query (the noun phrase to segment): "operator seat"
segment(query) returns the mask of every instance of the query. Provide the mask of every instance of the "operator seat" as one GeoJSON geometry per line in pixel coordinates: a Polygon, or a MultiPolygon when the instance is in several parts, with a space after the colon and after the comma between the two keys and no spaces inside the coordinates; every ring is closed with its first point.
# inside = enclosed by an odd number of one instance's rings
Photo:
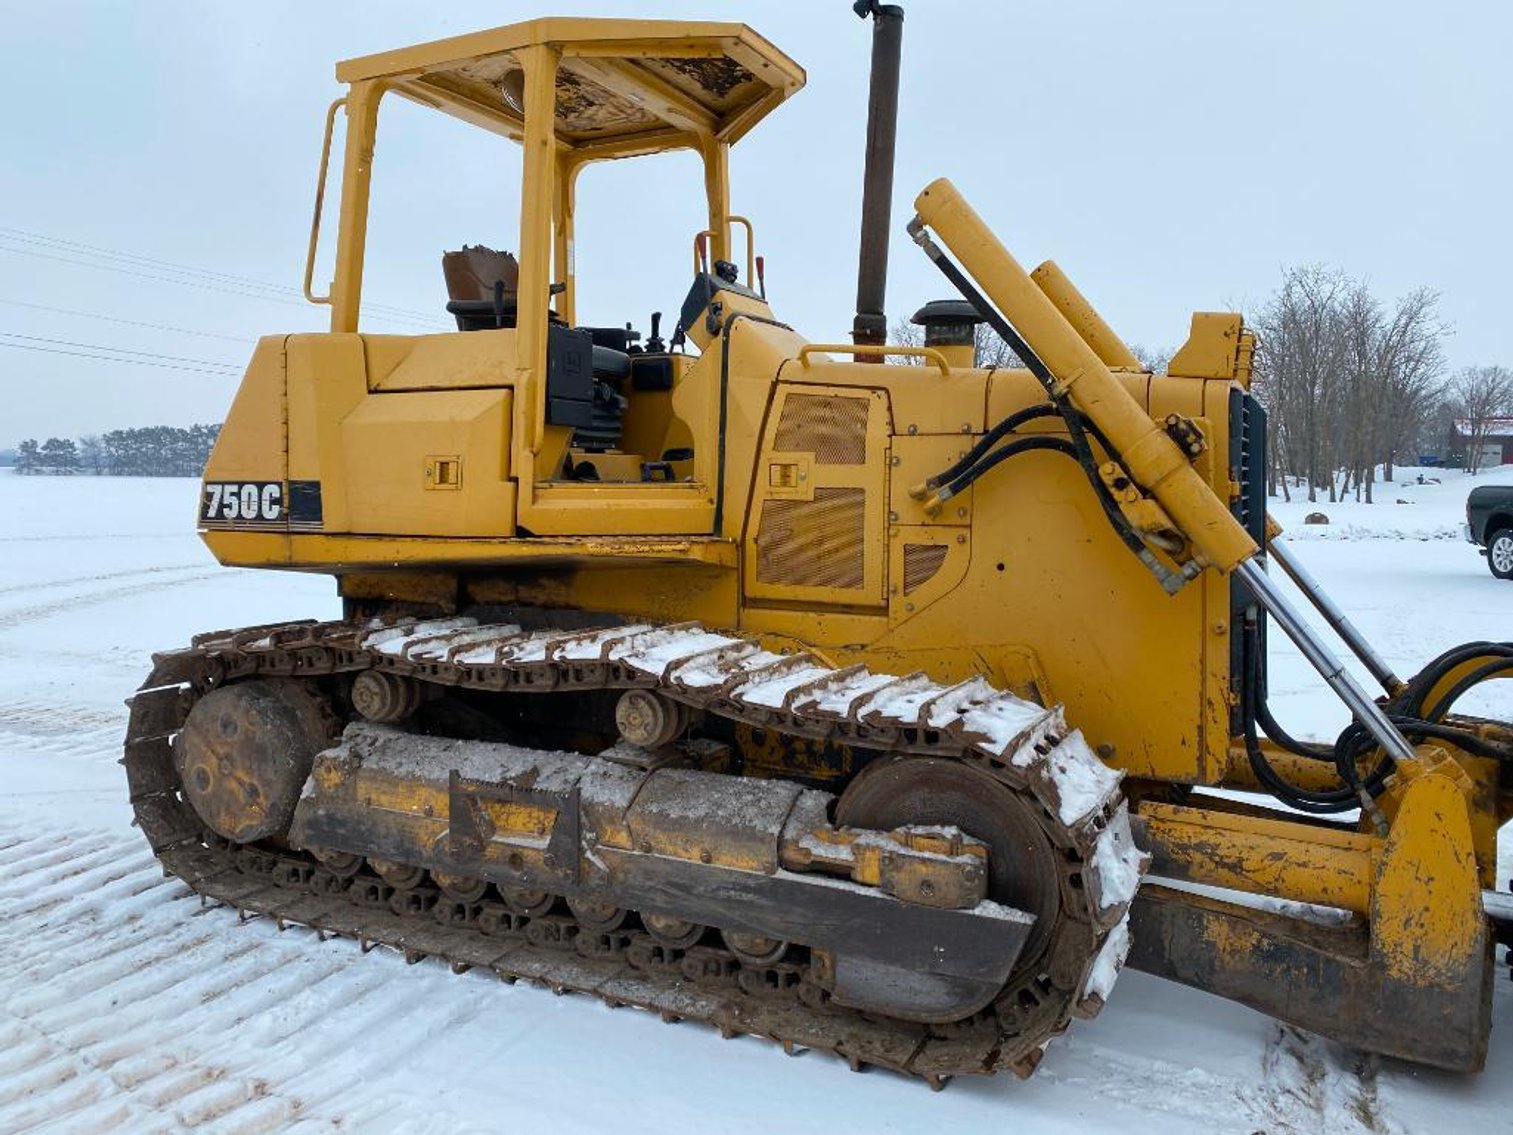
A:
{"type": "Polygon", "coordinates": [[[442,263],[449,299],[445,309],[455,317],[459,330],[464,331],[510,328],[516,327],[519,266],[513,254],[481,246],[464,246],[461,250],[443,252],[442,263]]]}

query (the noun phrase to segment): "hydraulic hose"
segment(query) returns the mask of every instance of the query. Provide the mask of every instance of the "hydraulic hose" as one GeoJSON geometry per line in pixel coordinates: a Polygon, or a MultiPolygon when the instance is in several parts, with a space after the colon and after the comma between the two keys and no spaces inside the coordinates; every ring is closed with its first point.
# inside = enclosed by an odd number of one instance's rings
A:
{"type": "MultiPolygon", "coordinates": [[[[1386,754],[1363,782],[1351,763],[1351,776],[1342,776],[1342,788],[1328,790],[1307,790],[1286,782],[1270,764],[1260,746],[1256,728],[1258,719],[1262,720],[1269,738],[1289,749],[1296,744],[1303,755],[1339,763],[1340,749],[1339,742],[1332,752],[1322,747],[1305,746],[1288,736],[1286,745],[1271,729],[1275,724],[1258,693],[1258,673],[1261,662],[1260,638],[1255,621],[1247,618],[1242,646],[1242,696],[1245,707],[1243,730],[1249,763],[1257,780],[1282,802],[1300,811],[1318,815],[1336,814],[1354,810],[1362,806],[1361,794],[1363,790],[1374,797],[1381,792],[1394,766],[1386,754]]],[[[1353,721],[1341,737],[1342,743],[1357,730],[1368,740],[1367,750],[1376,743],[1353,721]]],[[[1352,753],[1352,761],[1361,753],[1352,753]]]]}
{"type": "Polygon", "coordinates": [[[988,471],[1005,460],[1021,453],[1037,450],[1049,450],[1065,454],[1075,460],[1079,457],[1074,443],[1060,437],[1044,435],[1032,435],[1019,438],[1003,446],[962,473],[947,485],[945,496],[957,496],[988,471]]]}
{"type": "Polygon", "coordinates": [[[1505,673],[1513,673],[1513,656],[1498,656],[1476,668],[1456,682],[1423,716],[1429,722],[1441,722],[1452,706],[1462,695],[1481,682],[1505,673]]]}
{"type": "Polygon", "coordinates": [[[944,471],[928,478],[924,483],[925,489],[934,489],[943,485],[949,485],[975,466],[996,443],[1030,422],[1045,417],[1060,417],[1064,419],[1068,413],[1077,413],[1085,430],[1117,461],[1117,455],[1099,429],[1084,415],[1056,403],[1043,403],[1026,408],[1009,415],[996,424],[960,459],[944,471]]]}

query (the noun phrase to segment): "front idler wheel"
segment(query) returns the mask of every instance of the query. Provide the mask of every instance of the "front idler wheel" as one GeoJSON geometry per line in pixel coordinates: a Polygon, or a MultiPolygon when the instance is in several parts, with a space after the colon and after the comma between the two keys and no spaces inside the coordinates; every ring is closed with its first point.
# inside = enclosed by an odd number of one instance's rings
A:
{"type": "Polygon", "coordinates": [[[213,690],[195,703],[173,745],[173,757],[187,802],[213,832],[238,845],[286,834],[315,756],[333,740],[338,729],[326,703],[307,683],[286,679],[252,679],[213,690]]]}

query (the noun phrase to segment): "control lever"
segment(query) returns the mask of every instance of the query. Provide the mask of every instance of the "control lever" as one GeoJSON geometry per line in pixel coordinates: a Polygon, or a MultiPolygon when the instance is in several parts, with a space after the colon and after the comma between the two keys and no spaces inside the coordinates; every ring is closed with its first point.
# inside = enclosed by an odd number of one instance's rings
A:
{"type": "Polygon", "coordinates": [[[660,324],[662,313],[659,311],[651,313],[650,321],[650,332],[645,342],[645,351],[649,354],[658,354],[666,352],[666,345],[660,336],[660,324]]]}

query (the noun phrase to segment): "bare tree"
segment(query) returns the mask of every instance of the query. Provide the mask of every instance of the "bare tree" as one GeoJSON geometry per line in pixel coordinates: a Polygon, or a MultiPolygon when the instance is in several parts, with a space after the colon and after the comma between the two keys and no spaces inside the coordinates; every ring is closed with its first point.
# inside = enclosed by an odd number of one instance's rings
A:
{"type": "Polygon", "coordinates": [[[1337,389],[1344,356],[1344,343],[1341,334],[1341,301],[1350,283],[1340,272],[1315,265],[1286,269],[1282,286],[1261,311],[1256,321],[1264,347],[1257,361],[1257,393],[1263,397],[1276,427],[1273,438],[1279,464],[1285,473],[1299,474],[1306,480],[1308,501],[1316,501],[1318,489],[1327,484],[1331,500],[1336,496],[1333,476],[1335,444],[1330,419],[1337,403],[1337,389]]]}
{"type": "Polygon", "coordinates": [[[1410,292],[1389,308],[1372,295],[1367,285],[1330,268],[1306,266],[1285,270],[1281,287],[1262,309],[1256,321],[1263,345],[1256,364],[1254,389],[1268,410],[1268,488],[1290,498],[1289,478],[1305,482],[1310,502],[1325,487],[1332,502],[1348,491],[1371,503],[1379,468],[1390,481],[1396,461],[1422,434],[1442,398],[1443,340],[1447,330],[1437,314],[1438,295],[1427,288],[1410,292]]]}
{"type": "Polygon", "coordinates": [[[1471,366],[1463,369],[1456,378],[1455,389],[1459,402],[1460,418],[1456,426],[1465,444],[1463,464],[1467,472],[1476,473],[1482,465],[1486,440],[1498,418],[1506,416],[1513,405],[1513,372],[1502,366],[1471,366]]]}
{"type": "Polygon", "coordinates": [[[1129,349],[1139,362],[1142,368],[1152,374],[1165,374],[1170,361],[1175,352],[1171,347],[1148,348],[1140,344],[1130,344],[1129,349]]]}
{"type": "Polygon", "coordinates": [[[86,435],[78,438],[78,451],[81,465],[84,470],[93,475],[104,475],[108,468],[108,454],[102,439],[97,435],[86,435]]]}
{"type": "Polygon", "coordinates": [[[1377,452],[1384,466],[1384,480],[1392,481],[1395,461],[1410,450],[1446,389],[1442,377],[1444,366],[1442,343],[1448,329],[1437,314],[1438,293],[1421,287],[1401,298],[1383,327],[1377,352],[1379,380],[1375,400],[1376,416],[1380,425],[1377,452]]]}

